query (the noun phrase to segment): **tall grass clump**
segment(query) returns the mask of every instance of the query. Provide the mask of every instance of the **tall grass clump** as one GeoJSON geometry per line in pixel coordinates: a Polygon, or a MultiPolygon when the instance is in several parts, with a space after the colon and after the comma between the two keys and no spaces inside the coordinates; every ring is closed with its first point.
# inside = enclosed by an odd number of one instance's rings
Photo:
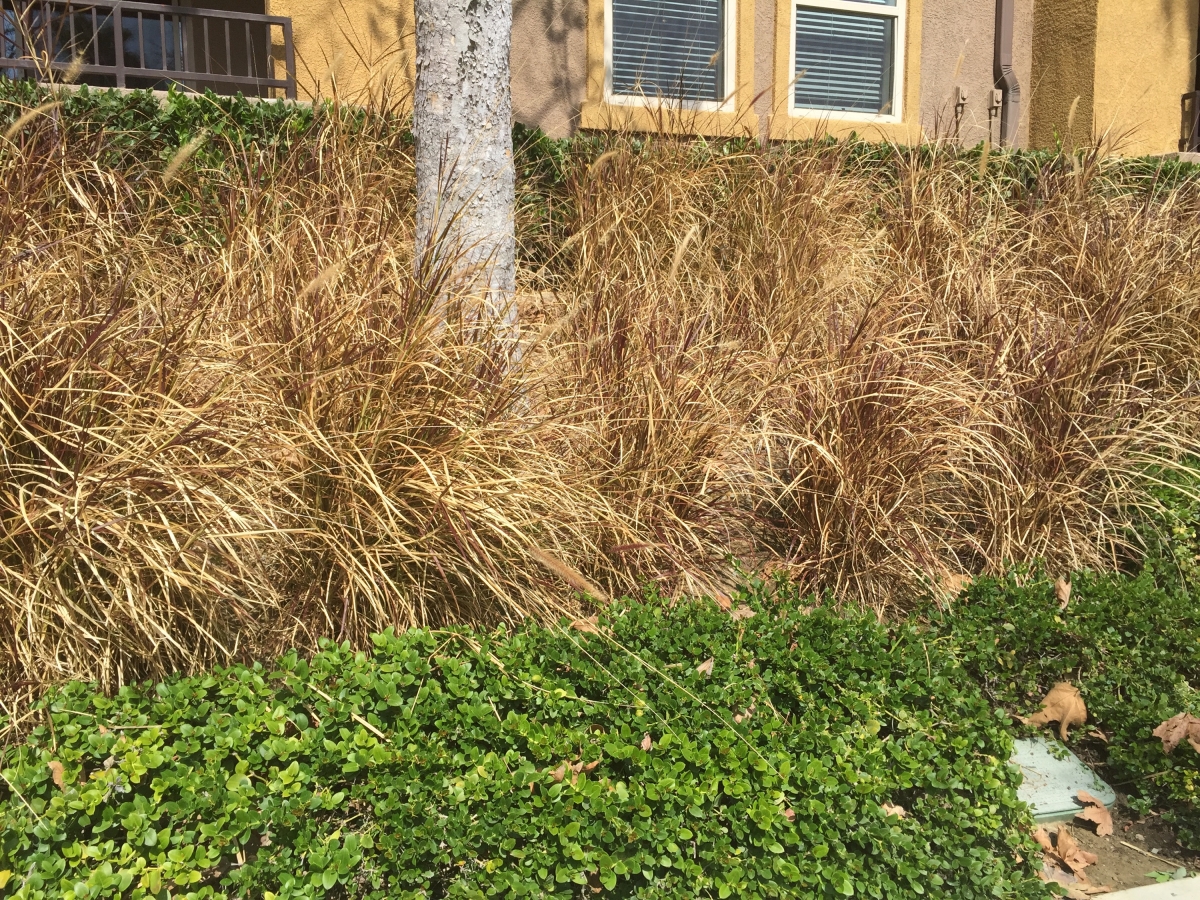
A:
{"type": "MultiPolygon", "coordinates": [[[[1138,560],[1138,526],[1160,480],[1196,449],[1196,381],[1200,366],[1199,190],[1190,176],[1131,175],[1101,155],[989,158],[936,147],[868,151],[860,144],[764,147],[631,135],[588,136],[563,145],[534,137],[520,147],[521,334],[491,326],[462,288],[455,265],[414,273],[412,152],[404,117],[394,110],[319,106],[247,139],[221,123],[236,110],[212,100],[189,132],[176,99],[157,150],[89,124],[83,100],[70,118],[50,106],[0,140],[0,634],[6,690],[77,676],[108,686],[339,639],[359,645],[387,625],[489,623],[586,611],[569,596],[588,592],[596,603],[655,579],[669,592],[727,590],[731,555],[757,567],[784,569],[804,588],[886,613],[968,576],[1036,557],[1053,569],[1114,567],[1138,560]]],[[[23,96],[4,111],[4,129],[44,98],[23,96]]]]}
{"type": "Polygon", "coordinates": [[[581,327],[559,329],[553,374],[592,368],[602,348],[631,362],[588,394],[575,379],[557,380],[561,402],[594,411],[582,429],[596,444],[581,471],[605,473],[615,439],[623,466],[640,474],[639,510],[654,508],[671,525],[654,533],[687,535],[694,564],[737,547],[756,560],[788,568],[803,584],[884,610],[958,574],[1000,570],[1008,562],[1041,557],[1055,568],[1111,567],[1139,554],[1129,528],[1146,499],[1146,470],[1194,446],[1197,308],[1193,180],[1153,201],[1106,171],[1099,158],[1050,160],[1030,187],[946,150],[895,152],[887,162],[863,161],[844,146],[729,150],[663,138],[640,145],[621,140],[591,165],[578,164],[566,184],[576,199],[566,261],[549,282],[557,288],[556,314],[581,327]],[[658,413],[680,389],[693,391],[687,415],[658,413]],[[663,368],[695,372],[691,382],[661,376],[663,368]],[[646,415],[622,415],[633,392],[646,415]]]}

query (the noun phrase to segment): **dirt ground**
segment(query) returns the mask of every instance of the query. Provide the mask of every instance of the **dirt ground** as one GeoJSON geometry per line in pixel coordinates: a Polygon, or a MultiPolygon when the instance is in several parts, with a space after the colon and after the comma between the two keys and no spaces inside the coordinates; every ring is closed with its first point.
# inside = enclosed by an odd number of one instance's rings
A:
{"type": "MultiPolygon", "coordinates": [[[[1156,815],[1140,817],[1120,801],[1113,810],[1114,834],[1107,836],[1097,836],[1093,824],[1076,820],[1066,824],[1079,847],[1098,856],[1098,862],[1083,870],[1087,883],[1093,886],[1109,886],[1115,891],[1155,883],[1152,872],[1174,872],[1181,867],[1186,868],[1189,876],[1200,870],[1200,854],[1186,850],[1179,845],[1173,830],[1156,815]]],[[[1045,828],[1051,832],[1061,826],[1049,825],[1045,828]]]]}

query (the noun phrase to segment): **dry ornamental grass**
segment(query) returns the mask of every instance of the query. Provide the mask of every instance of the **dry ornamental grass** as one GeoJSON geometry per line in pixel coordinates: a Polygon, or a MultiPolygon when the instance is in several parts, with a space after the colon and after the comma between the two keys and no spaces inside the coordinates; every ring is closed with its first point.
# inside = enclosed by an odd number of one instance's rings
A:
{"type": "Polygon", "coordinates": [[[1138,554],[1129,532],[1154,466],[1176,466],[1195,446],[1200,317],[1200,197],[1192,185],[1158,195],[1105,189],[1101,156],[1047,169],[1031,189],[979,175],[952,153],[904,154],[891,166],[854,165],[847,148],[752,148],[720,153],[693,142],[611,136],[603,153],[577,152],[553,192],[554,219],[524,207],[519,225],[531,261],[522,271],[520,352],[511,333],[481,320],[450,267],[413,275],[413,162],[403,131],[372,115],[353,128],[331,113],[294,150],[230,151],[218,170],[184,159],[164,178],[154,162],[105,169],[92,146],[40,115],[0,145],[0,636],[5,693],[73,676],[108,686],[332,639],[356,642],[384,627],[580,614],[572,591],[617,595],[654,578],[672,590],[718,591],[730,581],[729,555],[791,573],[815,591],[887,612],[949,579],[1039,557],[1055,568],[1109,567],[1138,554]]]}

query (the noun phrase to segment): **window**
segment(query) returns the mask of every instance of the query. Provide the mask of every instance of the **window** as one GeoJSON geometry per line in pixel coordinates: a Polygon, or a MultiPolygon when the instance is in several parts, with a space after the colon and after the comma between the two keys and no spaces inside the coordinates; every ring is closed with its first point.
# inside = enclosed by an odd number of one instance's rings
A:
{"type": "Polygon", "coordinates": [[[793,111],[802,114],[808,112],[833,117],[873,118],[899,122],[901,115],[905,0],[798,0],[794,6],[793,47],[793,111]]]}
{"type": "Polygon", "coordinates": [[[700,108],[721,106],[730,95],[729,85],[733,83],[733,0],[608,0],[606,35],[607,93],[611,102],[639,102],[646,99],[666,99],[682,101],[700,108]]]}

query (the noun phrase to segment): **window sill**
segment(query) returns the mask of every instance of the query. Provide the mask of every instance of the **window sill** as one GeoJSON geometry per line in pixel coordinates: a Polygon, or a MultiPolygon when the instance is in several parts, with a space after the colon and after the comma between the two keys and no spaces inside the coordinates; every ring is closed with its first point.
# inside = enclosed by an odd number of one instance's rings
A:
{"type": "Polygon", "coordinates": [[[672,106],[636,105],[588,101],[581,106],[580,127],[589,130],[628,131],[716,137],[758,137],[758,117],[751,111],[705,110],[683,109],[672,106]]]}
{"type": "Polygon", "coordinates": [[[777,141],[798,141],[827,136],[839,139],[849,138],[852,134],[868,140],[886,141],[904,145],[913,145],[923,141],[924,135],[919,124],[912,122],[880,122],[869,119],[828,118],[817,116],[776,115],[772,117],[769,129],[769,139],[777,141]]]}

